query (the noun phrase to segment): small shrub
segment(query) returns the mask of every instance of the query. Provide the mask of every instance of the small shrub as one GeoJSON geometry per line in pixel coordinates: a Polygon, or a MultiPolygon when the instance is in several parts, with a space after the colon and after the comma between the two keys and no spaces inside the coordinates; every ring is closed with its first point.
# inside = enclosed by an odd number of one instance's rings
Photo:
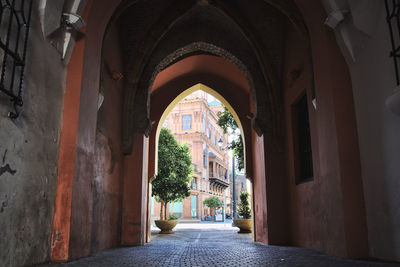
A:
{"type": "Polygon", "coordinates": [[[177,220],[178,218],[178,217],[172,214],[169,215],[169,220],[177,220]]]}
{"type": "Polygon", "coordinates": [[[203,204],[210,208],[215,208],[221,206],[222,204],[218,197],[214,196],[211,196],[207,198],[203,201],[203,204]]]}
{"type": "Polygon", "coordinates": [[[242,192],[240,195],[240,202],[238,211],[240,216],[241,216],[245,219],[247,219],[251,218],[251,211],[249,205],[248,196],[249,198],[249,193],[247,192],[242,192]]]}

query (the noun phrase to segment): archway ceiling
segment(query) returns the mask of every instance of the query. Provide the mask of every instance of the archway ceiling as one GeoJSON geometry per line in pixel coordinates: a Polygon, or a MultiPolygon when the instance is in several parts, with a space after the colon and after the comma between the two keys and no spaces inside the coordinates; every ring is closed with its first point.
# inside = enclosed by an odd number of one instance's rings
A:
{"type": "MultiPolygon", "coordinates": [[[[280,99],[279,89],[280,85],[283,56],[285,26],[289,18],[292,22],[299,20],[294,11],[298,11],[291,0],[252,0],[250,6],[247,0],[225,1],[218,1],[160,0],[134,2],[122,13],[118,20],[122,39],[125,63],[125,69],[128,80],[125,91],[126,92],[124,112],[126,117],[124,124],[128,126],[124,131],[124,139],[128,138],[132,131],[141,132],[148,135],[151,129],[151,123],[149,119],[149,110],[150,90],[154,77],[154,71],[162,60],[175,51],[196,42],[204,42],[226,50],[244,64],[251,75],[254,84],[250,86],[254,104],[256,130],[259,134],[271,127],[271,122],[280,99]]],[[[188,56],[183,53],[181,58],[188,56]]],[[[298,27],[301,31],[301,22],[298,27]]]]}
{"type": "Polygon", "coordinates": [[[246,78],[243,74],[235,65],[220,57],[212,55],[197,55],[193,56],[190,56],[172,65],[165,69],[157,75],[157,78],[154,82],[151,93],[155,92],[161,87],[165,84],[175,79],[191,74],[201,73],[203,74],[210,73],[218,76],[223,79],[228,80],[239,88],[248,93],[249,93],[249,86],[246,78]]]}

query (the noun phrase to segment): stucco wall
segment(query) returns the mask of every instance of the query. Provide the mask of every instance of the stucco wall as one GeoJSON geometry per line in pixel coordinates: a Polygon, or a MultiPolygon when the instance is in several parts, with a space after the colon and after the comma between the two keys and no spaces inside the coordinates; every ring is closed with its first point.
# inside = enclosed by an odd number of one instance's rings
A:
{"type": "MultiPolygon", "coordinates": [[[[291,220],[290,226],[291,230],[291,241],[293,245],[320,249],[330,254],[346,256],[346,249],[342,205],[342,195],[340,189],[340,179],[338,161],[335,151],[337,142],[333,132],[335,128],[331,97],[326,87],[317,85],[318,95],[318,110],[314,109],[311,103],[311,89],[306,68],[307,59],[304,52],[304,48],[298,34],[292,27],[288,27],[284,75],[287,79],[284,84],[284,100],[287,130],[287,150],[289,179],[288,180],[291,220]],[[292,106],[305,90],[307,93],[307,97],[310,125],[312,149],[314,180],[303,184],[296,185],[294,141],[295,137],[293,127],[296,114],[292,110],[292,106]],[[301,69],[300,76],[296,79],[291,78],[291,72],[301,69]],[[333,237],[332,232],[336,233],[333,237]]],[[[323,80],[322,84],[327,83],[326,79],[323,80]]]]}
{"type": "Polygon", "coordinates": [[[101,92],[104,96],[104,100],[98,112],[95,154],[94,163],[93,200],[93,221],[91,241],[91,251],[93,252],[109,248],[119,246],[121,228],[121,204],[122,194],[121,183],[123,168],[123,155],[121,150],[122,122],[122,103],[123,95],[122,87],[124,79],[118,79],[116,73],[121,72],[122,68],[118,28],[113,24],[108,32],[107,37],[103,46],[103,61],[101,81],[101,92]],[[117,79],[113,79],[113,72],[117,79]]]}
{"type": "MultiPolygon", "coordinates": [[[[388,96],[392,95],[396,85],[393,61],[389,56],[391,48],[389,31],[385,18],[384,1],[371,0],[360,3],[356,1],[340,1],[337,6],[343,9],[347,8],[351,13],[347,15],[346,20],[335,29],[337,40],[346,59],[351,76],[357,121],[363,182],[366,208],[369,243],[370,247],[370,257],[400,261],[400,197],[399,193],[400,183],[400,116],[389,111],[385,105],[385,101],[388,96]]],[[[332,11],[332,5],[325,4],[328,12],[332,11]]]]}
{"type": "MultiPolygon", "coordinates": [[[[323,23],[326,17],[325,11],[319,1],[299,1],[295,1],[301,10],[308,28],[314,73],[314,86],[309,81],[304,80],[303,76],[307,77],[306,72],[302,73],[290,86],[290,82],[285,84],[286,92],[285,101],[288,130],[287,132],[290,166],[291,210],[292,238],[295,245],[317,248],[333,255],[357,258],[368,257],[368,248],[367,231],[362,183],[356,122],[350,76],[333,34],[323,23]],[[290,151],[293,142],[291,126],[290,110],[298,95],[303,89],[307,89],[314,168],[314,180],[305,184],[295,185],[293,166],[293,151],[290,151]],[[316,108],[311,104],[313,91],[309,88],[315,88],[316,108]]],[[[284,77],[290,80],[292,72],[306,60],[299,57],[308,49],[301,37],[289,33],[287,41],[286,66],[284,77]]]]}
{"type": "MultiPolygon", "coordinates": [[[[51,231],[53,221],[54,205],[57,181],[57,167],[59,142],[66,70],[60,55],[48,41],[44,39],[39,19],[37,1],[34,2],[28,45],[23,95],[24,106],[19,118],[11,121],[6,115],[12,108],[4,94],[0,92],[0,168],[9,165],[14,174],[7,171],[0,174],[0,266],[20,266],[49,260],[51,231]]],[[[50,14],[60,13],[56,5],[48,7],[50,14]]]]}

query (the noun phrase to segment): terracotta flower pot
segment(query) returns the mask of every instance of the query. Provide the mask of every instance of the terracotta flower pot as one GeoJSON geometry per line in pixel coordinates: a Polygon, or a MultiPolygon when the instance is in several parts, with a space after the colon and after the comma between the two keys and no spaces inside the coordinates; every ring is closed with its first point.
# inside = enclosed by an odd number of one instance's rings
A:
{"type": "Polygon", "coordinates": [[[252,219],[239,219],[235,218],[233,221],[233,224],[241,230],[237,233],[251,233],[252,231],[252,219]]]}
{"type": "Polygon", "coordinates": [[[158,228],[161,229],[160,235],[161,234],[170,234],[175,233],[171,230],[177,225],[178,221],[179,220],[155,220],[155,223],[158,228]]]}

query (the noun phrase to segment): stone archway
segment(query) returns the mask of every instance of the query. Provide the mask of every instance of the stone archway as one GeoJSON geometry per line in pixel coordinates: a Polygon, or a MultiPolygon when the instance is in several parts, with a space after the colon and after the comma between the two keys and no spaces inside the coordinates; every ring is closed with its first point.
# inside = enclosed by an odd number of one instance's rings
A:
{"type": "MultiPolygon", "coordinates": [[[[289,244],[320,249],[334,255],[353,257],[361,257],[368,254],[368,245],[359,161],[357,137],[349,76],[333,37],[319,22],[325,16],[320,2],[301,0],[295,2],[302,12],[301,16],[293,1],[254,1],[266,12],[272,12],[278,22],[292,21],[295,34],[277,26],[276,32],[287,35],[294,40],[295,45],[285,43],[283,54],[288,57],[272,62],[268,54],[260,53],[260,49],[273,50],[262,37],[253,17],[237,15],[241,8],[213,0],[212,13],[230,17],[228,24],[240,25],[240,34],[249,33],[257,49],[252,55],[252,60],[243,64],[254,68],[250,70],[257,90],[258,116],[254,118],[262,131],[250,133],[252,159],[258,159],[252,163],[256,200],[256,240],[271,244],[289,244]],[[302,64],[305,71],[295,74],[292,80],[294,87],[314,91],[314,79],[310,81],[309,76],[315,77],[315,95],[317,99],[317,109],[312,110],[311,126],[317,178],[315,183],[299,187],[293,184],[291,171],[293,154],[289,147],[291,140],[285,137],[290,135],[290,116],[286,116],[292,104],[286,96],[291,92],[287,77],[297,68],[296,64],[302,64]],[[260,65],[284,68],[281,77],[277,80],[262,71],[256,71],[260,65]],[[306,59],[290,57],[296,49],[304,52],[306,59]],[[308,33],[311,38],[307,45],[303,35],[298,36],[299,28],[301,33],[308,33]],[[325,216],[324,226],[319,225],[318,213],[325,216]],[[312,201],[310,197],[327,200],[327,195],[335,201],[312,201]],[[332,240],[328,238],[333,229],[339,234],[332,240]],[[272,88],[267,77],[274,79],[272,88]],[[271,5],[279,8],[268,11],[271,5]],[[358,215],[355,220],[352,215],[355,211],[358,215]],[[274,123],[283,126],[281,131],[274,123]]],[[[64,261],[85,256],[110,245],[93,248],[92,243],[93,219],[93,186],[98,114],[98,96],[102,78],[113,80],[113,75],[102,76],[102,48],[107,39],[106,31],[130,6],[134,11],[138,2],[97,0],[88,2],[83,17],[88,22],[83,31],[87,36],[76,43],[69,67],[64,104],[63,124],[60,148],[56,205],[54,219],[51,256],[53,261],[64,261]]],[[[132,159],[140,168],[129,182],[140,182],[140,208],[129,204],[131,200],[121,197],[132,193],[126,183],[121,187],[126,191],[120,194],[122,205],[135,218],[123,215],[122,238],[121,244],[140,244],[144,243],[145,215],[145,185],[148,178],[147,159],[147,140],[145,136],[150,133],[149,102],[149,82],[155,67],[165,56],[165,51],[156,49],[165,45],[161,40],[178,20],[194,7],[201,9],[204,1],[183,1],[178,10],[173,10],[176,6],[170,5],[167,13],[161,17],[170,22],[165,28],[156,26],[142,36],[150,43],[129,43],[122,49],[108,50],[120,56],[128,50],[134,51],[128,58],[128,66],[124,63],[116,71],[123,75],[124,92],[119,92],[127,101],[122,112],[128,118],[123,126],[124,136],[128,138],[127,147],[134,145],[134,154],[124,156],[123,160],[126,167],[132,159]]],[[[197,77],[217,80],[211,73],[196,73],[197,77]]],[[[233,55],[240,54],[244,47],[255,47],[247,44],[235,45],[240,48],[233,55]]],[[[199,36],[200,41],[207,42],[212,36],[199,36]]],[[[188,74],[179,81],[183,82],[195,77],[188,74]]],[[[120,235],[117,229],[113,236],[118,239],[120,235]]],[[[186,25],[178,25],[177,32],[186,25]]],[[[166,51],[177,51],[173,46],[166,51]]],[[[211,82],[208,87],[216,88],[211,82]]],[[[126,172],[124,178],[129,178],[126,172]]]]}
{"type": "MultiPolygon", "coordinates": [[[[154,177],[157,173],[158,159],[157,160],[158,142],[159,134],[163,123],[171,110],[183,99],[187,96],[196,91],[200,90],[213,96],[217,99],[228,109],[235,119],[239,127],[241,133],[244,133],[243,125],[236,111],[223,96],[211,88],[200,83],[190,87],[175,97],[175,98],[165,109],[161,116],[157,118],[151,111],[152,116],[151,116],[154,128],[155,140],[151,140],[150,143],[154,142],[155,148],[155,152],[150,154],[154,154],[154,168],[150,167],[150,170],[154,169],[154,173],[149,174],[150,177],[154,177]]],[[[251,143],[246,144],[245,134],[243,134],[244,148],[246,152],[246,146],[251,143]]],[[[245,171],[246,169],[246,158],[249,156],[245,154],[245,171]]],[[[165,107],[164,105],[156,108],[159,109],[165,107]]],[[[155,98],[154,103],[156,105],[158,101],[155,98]]],[[[154,137],[151,134],[150,138],[154,137]]]]}
{"type": "MultiPolygon", "coordinates": [[[[167,88],[161,88],[162,93],[153,95],[151,101],[152,105],[151,110],[151,117],[153,124],[153,130],[149,137],[149,166],[148,164],[149,172],[149,183],[156,177],[158,165],[158,140],[160,131],[164,121],[168,115],[178,103],[192,93],[200,90],[215,97],[217,99],[230,111],[238,124],[243,140],[244,150],[249,153],[244,153],[245,161],[244,169],[247,177],[251,179],[253,177],[248,175],[250,174],[252,169],[252,163],[250,149],[246,149],[248,146],[251,147],[251,140],[246,139],[246,135],[249,138],[251,130],[249,122],[243,124],[241,120],[248,120],[248,118],[239,115],[226,99],[216,91],[206,85],[199,83],[192,86],[182,92],[181,90],[176,90],[175,92],[171,92],[172,87],[176,87],[183,88],[185,83],[176,82],[174,86],[167,88]],[[170,94],[177,96],[169,104],[170,94]],[[247,164],[251,165],[247,168],[247,164]],[[164,110],[160,115],[163,108],[164,110]]],[[[147,195],[148,207],[147,240],[150,240],[150,207],[151,185],[149,184],[148,197],[147,195]]]]}
{"type": "MultiPolygon", "coordinates": [[[[245,75],[232,63],[225,59],[214,55],[204,55],[200,55],[190,56],[176,62],[160,72],[155,81],[152,90],[151,103],[151,121],[154,122],[153,126],[157,127],[164,111],[171,102],[180,94],[190,87],[198,83],[202,83],[216,91],[226,99],[238,113],[239,119],[243,125],[243,131],[246,142],[246,176],[250,178],[254,183],[254,202],[255,204],[254,215],[255,240],[273,244],[275,242],[285,242],[269,237],[268,228],[266,228],[267,219],[265,215],[267,212],[265,176],[264,137],[259,137],[255,131],[251,126],[253,118],[252,115],[252,98],[248,82],[245,75]]],[[[150,135],[149,168],[149,178],[154,177],[155,171],[156,131],[152,131],[150,135]]],[[[275,231],[280,232],[279,240],[283,240],[283,236],[288,235],[288,231],[287,226],[284,222],[287,218],[286,208],[278,214],[274,214],[274,220],[282,222],[276,225],[275,231]]],[[[276,164],[270,167],[270,171],[281,174],[285,172],[283,164],[276,164]]],[[[285,202],[281,201],[278,205],[285,207],[285,202]]],[[[275,188],[274,191],[283,190],[283,188],[275,188]]],[[[270,136],[271,140],[276,140],[274,136],[270,136]]],[[[285,196],[282,193],[281,198],[285,196]]]]}

